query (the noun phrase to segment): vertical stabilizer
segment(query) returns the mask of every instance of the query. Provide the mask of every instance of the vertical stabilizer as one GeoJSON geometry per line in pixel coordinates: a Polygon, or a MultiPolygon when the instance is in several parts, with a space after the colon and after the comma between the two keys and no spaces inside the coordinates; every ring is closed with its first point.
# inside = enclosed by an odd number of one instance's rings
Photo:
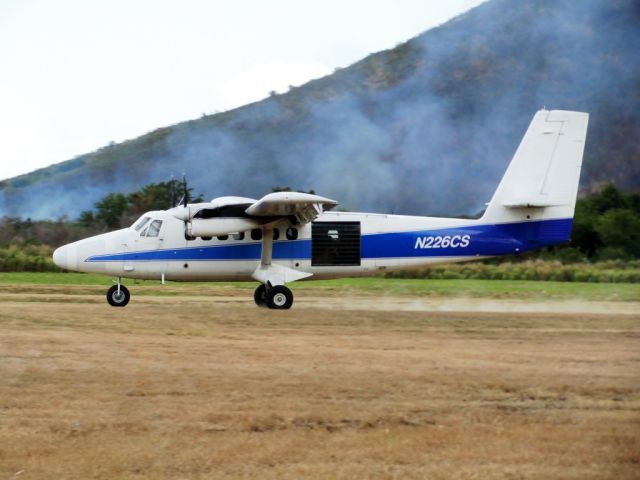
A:
{"type": "Polygon", "coordinates": [[[534,219],[573,218],[587,130],[588,114],[580,112],[540,110],[536,113],[483,216],[482,220],[498,223],[534,219]]]}

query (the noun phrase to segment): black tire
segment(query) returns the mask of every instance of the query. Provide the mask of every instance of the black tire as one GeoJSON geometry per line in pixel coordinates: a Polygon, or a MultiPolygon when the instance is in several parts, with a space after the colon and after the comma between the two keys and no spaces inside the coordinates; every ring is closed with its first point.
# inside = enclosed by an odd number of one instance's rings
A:
{"type": "Polygon", "coordinates": [[[266,297],[267,293],[265,284],[260,284],[256,289],[254,292],[254,300],[257,306],[262,307],[266,307],[267,305],[267,301],[266,297]]]}
{"type": "Polygon", "coordinates": [[[107,300],[109,304],[114,307],[122,307],[126,306],[129,302],[130,298],[130,294],[128,290],[124,285],[120,285],[120,290],[118,294],[118,285],[114,285],[110,287],[107,293],[107,300]]]}
{"type": "Polygon", "coordinates": [[[288,309],[292,306],[293,302],[293,295],[290,289],[285,286],[281,285],[276,286],[272,287],[267,291],[267,306],[272,309],[288,309]]]}

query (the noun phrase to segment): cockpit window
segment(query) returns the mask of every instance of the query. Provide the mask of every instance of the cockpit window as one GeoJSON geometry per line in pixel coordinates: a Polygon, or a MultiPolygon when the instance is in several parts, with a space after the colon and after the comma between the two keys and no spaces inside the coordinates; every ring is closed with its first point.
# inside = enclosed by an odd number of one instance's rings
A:
{"type": "Polygon", "coordinates": [[[162,224],[162,220],[153,220],[148,228],[147,237],[158,237],[162,224]]]}
{"type": "Polygon", "coordinates": [[[150,221],[150,217],[142,217],[141,219],[137,221],[134,225],[134,229],[137,231],[139,231],[150,221]]]}

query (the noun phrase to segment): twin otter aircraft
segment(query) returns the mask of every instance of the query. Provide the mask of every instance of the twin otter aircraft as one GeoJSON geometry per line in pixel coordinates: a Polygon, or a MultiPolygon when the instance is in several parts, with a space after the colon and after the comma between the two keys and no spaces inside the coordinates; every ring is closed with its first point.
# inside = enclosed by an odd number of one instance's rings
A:
{"type": "Polygon", "coordinates": [[[380,271],[478,259],[521,252],[569,241],[588,122],[588,113],[542,110],[537,112],[482,217],[478,219],[441,218],[329,211],[338,202],[317,195],[289,192],[270,193],[259,200],[239,197],[220,197],[208,203],[185,204],[165,211],[149,211],[128,228],[92,237],[63,246],[54,252],[53,259],[60,268],[115,276],[116,282],[107,292],[108,304],[121,307],[127,305],[131,296],[120,278],[196,281],[253,279],[260,283],[254,294],[255,304],[275,309],[289,309],[293,302],[293,294],[285,284],[308,277],[322,278],[374,274],[380,271]]]}

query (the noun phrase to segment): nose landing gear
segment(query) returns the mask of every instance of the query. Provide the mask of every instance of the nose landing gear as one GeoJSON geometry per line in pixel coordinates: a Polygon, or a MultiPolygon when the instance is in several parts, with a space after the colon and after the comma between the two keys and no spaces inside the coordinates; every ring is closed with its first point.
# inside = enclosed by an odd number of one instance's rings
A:
{"type": "Polygon", "coordinates": [[[108,304],[114,307],[122,307],[126,306],[129,302],[130,298],[130,293],[128,289],[123,285],[121,285],[119,279],[118,280],[117,284],[110,287],[107,292],[106,296],[108,304]]]}
{"type": "Polygon", "coordinates": [[[283,285],[279,285],[268,287],[264,284],[260,284],[256,289],[254,293],[254,300],[256,304],[261,307],[267,307],[271,309],[289,309],[293,303],[293,294],[290,289],[283,285]]]}
{"type": "Polygon", "coordinates": [[[110,305],[116,307],[123,307],[127,305],[130,299],[130,294],[128,290],[125,286],[121,285],[119,286],[115,285],[110,287],[107,293],[107,300],[110,305]]]}

